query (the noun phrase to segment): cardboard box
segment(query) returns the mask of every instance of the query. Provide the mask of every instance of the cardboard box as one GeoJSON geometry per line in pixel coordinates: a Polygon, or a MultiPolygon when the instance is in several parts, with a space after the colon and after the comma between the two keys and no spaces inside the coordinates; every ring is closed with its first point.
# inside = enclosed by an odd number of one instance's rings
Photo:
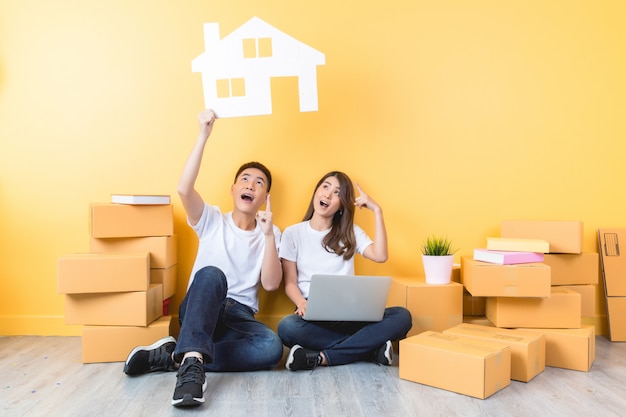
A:
{"type": "Polygon", "coordinates": [[[464,288],[463,297],[463,316],[485,316],[485,307],[486,297],[477,297],[473,296],[468,292],[464,288]]]}
{"type": "Polygon", "coordinates": [[[569,285],[592,284],[598,284],[598,280],[600,275],[599,253],[586,253],[577,254],[544,254],[544,263],[551,267],[551,281],[552,285],[569,285]]]}
{"type": "Polygon", "coordinates": [[[122,238],[139,237],[170,236],[174,234],[173,205],[130,205],[107,203],[92,203],[90,207],[90,235],[94,238],[122,238]]]}
{"type": "Polygon", "coordinates": [[[152,268],[150,271],[150,283],[155,284],[161,284],[163,289],[163,299],[165,300],[172,297],[176,293],[177,275],[177,265],[173,265],[168,268],[164,269],[158,268],[152,268]]]}
{"type": "Polygon", "coordinates": [[[388,298],[387,306],[399,306],[407,308],[412,316],[412,327],[407,336],[415,335],[427,330],[442,331],[448,328],[462,323],[463,316],[462,311],[462,298],[463,288],[461,284],[454,282],[438,285],[424,283],[423,279],[393,278],[391,284],[388,298]]]}
{"type": "Polygon", "coordinates": [[[91,238],[90,243],[90,252],[94,253],[101,252],[150,252],[150,262],[151,268],[168,268],[176,264],[178,260],[177,256],[178,242],[178,238],[176,234],[171,236],[140,237],[136,238],[91,238]]]}
{"type": "Polygon", "coordinates": [[[146,326],[162,316],[163,309],[162,286],[158,284],[151,284],[147,291],[108,293],[78,294],[66,294],[65,299],[65,324],[102,325],[146,326]]]}
{"type": "Polygon", "coordinates": [[[611,297],[615,296],[620,297],[626,296],[626,255],[620,248],[620,243],[626,243],[626,228],[606,228],[598,230],[598,234],[600,254],[606,296],[611,297]]]}
{"type": "Polygon", "coordinates": [[[171,316],[164,316],[147,326],[83,326],[82,341],[82,363],[111,362],[124,362],[127,358],[128,354],[137,346],[143,346],[150,345],[159,340],[170,335],[171,316]]]}
{"type": "Polygon", "coordinates": [[[558,288],[563,288],[580,293],[581,295],[581,317],[593,317],[596,313],[596,295],[597,285],[562,285],[558,288]]]}
{"type": "Polygon", "coordinates": [[[626,297],[608,297],[607,299],[608,319],[610,340],[614,342],[619,341],[626,341],[626,297]]]}
{"type": "Polygon", "coordinates": [[[506,344],[495,341],[445,334],[437,332],[428,331],[399,341],[399,378],[482,399],[486,398],[498,391],[510,385],[511,348],[506,344]]]}
{"type": "Polygon", "coordinates": [[[486,302],[486,317],[497,327],[516,328],[520,327],[535,328],[581,328],[581,297],[579,293],[558,287],[552,287],[550,298],[523,298],[501,297],[489,297],[486,302]]]}
{"type": "Polygon", "coordinates": [[[490,326],[484,326],[469,324],[462,324],[446,330],[443,333],[492,340],[504,343],[511,347],[511,379],[525,382],[529,381],[545,369],[545,337],[542,333],[530,330],[516,329],[503,329],[490,326]]]}
{"type": "Polygon", "coordinates": [[[501,222],[501,236],[508,238],[542,239],[549,242],[549,253],[563,253],[580,254],[583,250],[583,221],[548,221],[526,220],[505,220],[501,222]]]}
{"type": "Polygon", "coordinates": [[[150,281],[150,271],[149,254],[145,252],[131,252],[127,253],[100,253],[72,254],[63,256],[58,259],[57,266],[58,275],[57,284],[57,292],[66,294],[85,293],[125,292],[132,291],[147,291],[150,281]]]}
{"type": "Polygon", "coordinates": [[[471,256],[462,256],[461,261],[461,279],[464,286],[473,296],[500,297],[549,297],[551,284],[550,277],[550,267],[542,263],[533,263],[509,265],[499,265],[473,260],[471,256]]]}
{"type": "Polygon", "coordinates": [[[587,372],[591,367],[595,359],[595,326],[584,325],[578,329],[531,329],[543,333],[546,338],[546,366],[582,371],[587,372]]]}

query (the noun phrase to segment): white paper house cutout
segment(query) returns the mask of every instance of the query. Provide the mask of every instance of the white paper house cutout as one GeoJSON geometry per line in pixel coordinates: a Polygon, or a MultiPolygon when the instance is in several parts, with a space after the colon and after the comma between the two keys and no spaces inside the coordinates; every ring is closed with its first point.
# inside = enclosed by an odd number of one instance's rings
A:
{"type": "Polygon", "coordinates": [[[192,60],[192,72],[201,72],[206,107],[214,110],[219,117],[228,117],[272,114],[272,106],[270,77],[298,76],[299,103],[301,112],[318,111],[317,86],[317,65],[325,65],[325,55],[275,28],[257,17],[253,17],[233,32],[220,40],[219,23],[204,23],[205,52],[192,60]]]}

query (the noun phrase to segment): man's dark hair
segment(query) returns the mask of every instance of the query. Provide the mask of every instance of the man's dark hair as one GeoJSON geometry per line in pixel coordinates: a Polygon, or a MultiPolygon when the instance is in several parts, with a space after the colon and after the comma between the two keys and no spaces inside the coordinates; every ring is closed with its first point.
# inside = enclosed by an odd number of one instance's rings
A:
{"type": "Polygon", "coordinates": [[[252,162],[248,162],[242,165],[241,166],[236,173],[234,180],[234,183],[236,183],[239,176],[243,171],[250,168],[254,168],[260,170],[266,176],[267,180],[267,192],[269,192],[271,188],[272,183],[272,179],[270,171],[266,166],[259,162],[253,161],[252,162]]]}

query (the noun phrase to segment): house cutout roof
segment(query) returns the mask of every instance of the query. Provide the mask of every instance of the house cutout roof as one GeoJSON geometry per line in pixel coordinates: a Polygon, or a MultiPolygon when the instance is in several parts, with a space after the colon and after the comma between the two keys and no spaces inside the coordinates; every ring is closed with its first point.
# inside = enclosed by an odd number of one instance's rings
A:
{"type": "Polygon", "coordinates": [[[233,32],[220,40],[219,23],[204,23],[204,32],[205,52],[192,60],[192,72],[201,72],[204,92],[205,106],[214,110],[219,117],[230,117],[272,114],[270,77],[298,76],[299,107],[301,112],[318,111],[317,84],[317,66],[325,64],[325,55],[279,30],[257,17],[253,17],[233,32]]]}

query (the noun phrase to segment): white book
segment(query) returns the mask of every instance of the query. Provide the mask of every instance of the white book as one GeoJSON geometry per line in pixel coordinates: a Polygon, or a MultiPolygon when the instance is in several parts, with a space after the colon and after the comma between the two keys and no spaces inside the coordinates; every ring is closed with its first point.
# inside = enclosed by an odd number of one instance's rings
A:
{"type": "Polygon", "coordinates": [[[171,200],[169,195],[143,195],[121,194],[111,194],[111,202],[117,204],[140,205],[166,205],[170,204],[171,200]]]}

